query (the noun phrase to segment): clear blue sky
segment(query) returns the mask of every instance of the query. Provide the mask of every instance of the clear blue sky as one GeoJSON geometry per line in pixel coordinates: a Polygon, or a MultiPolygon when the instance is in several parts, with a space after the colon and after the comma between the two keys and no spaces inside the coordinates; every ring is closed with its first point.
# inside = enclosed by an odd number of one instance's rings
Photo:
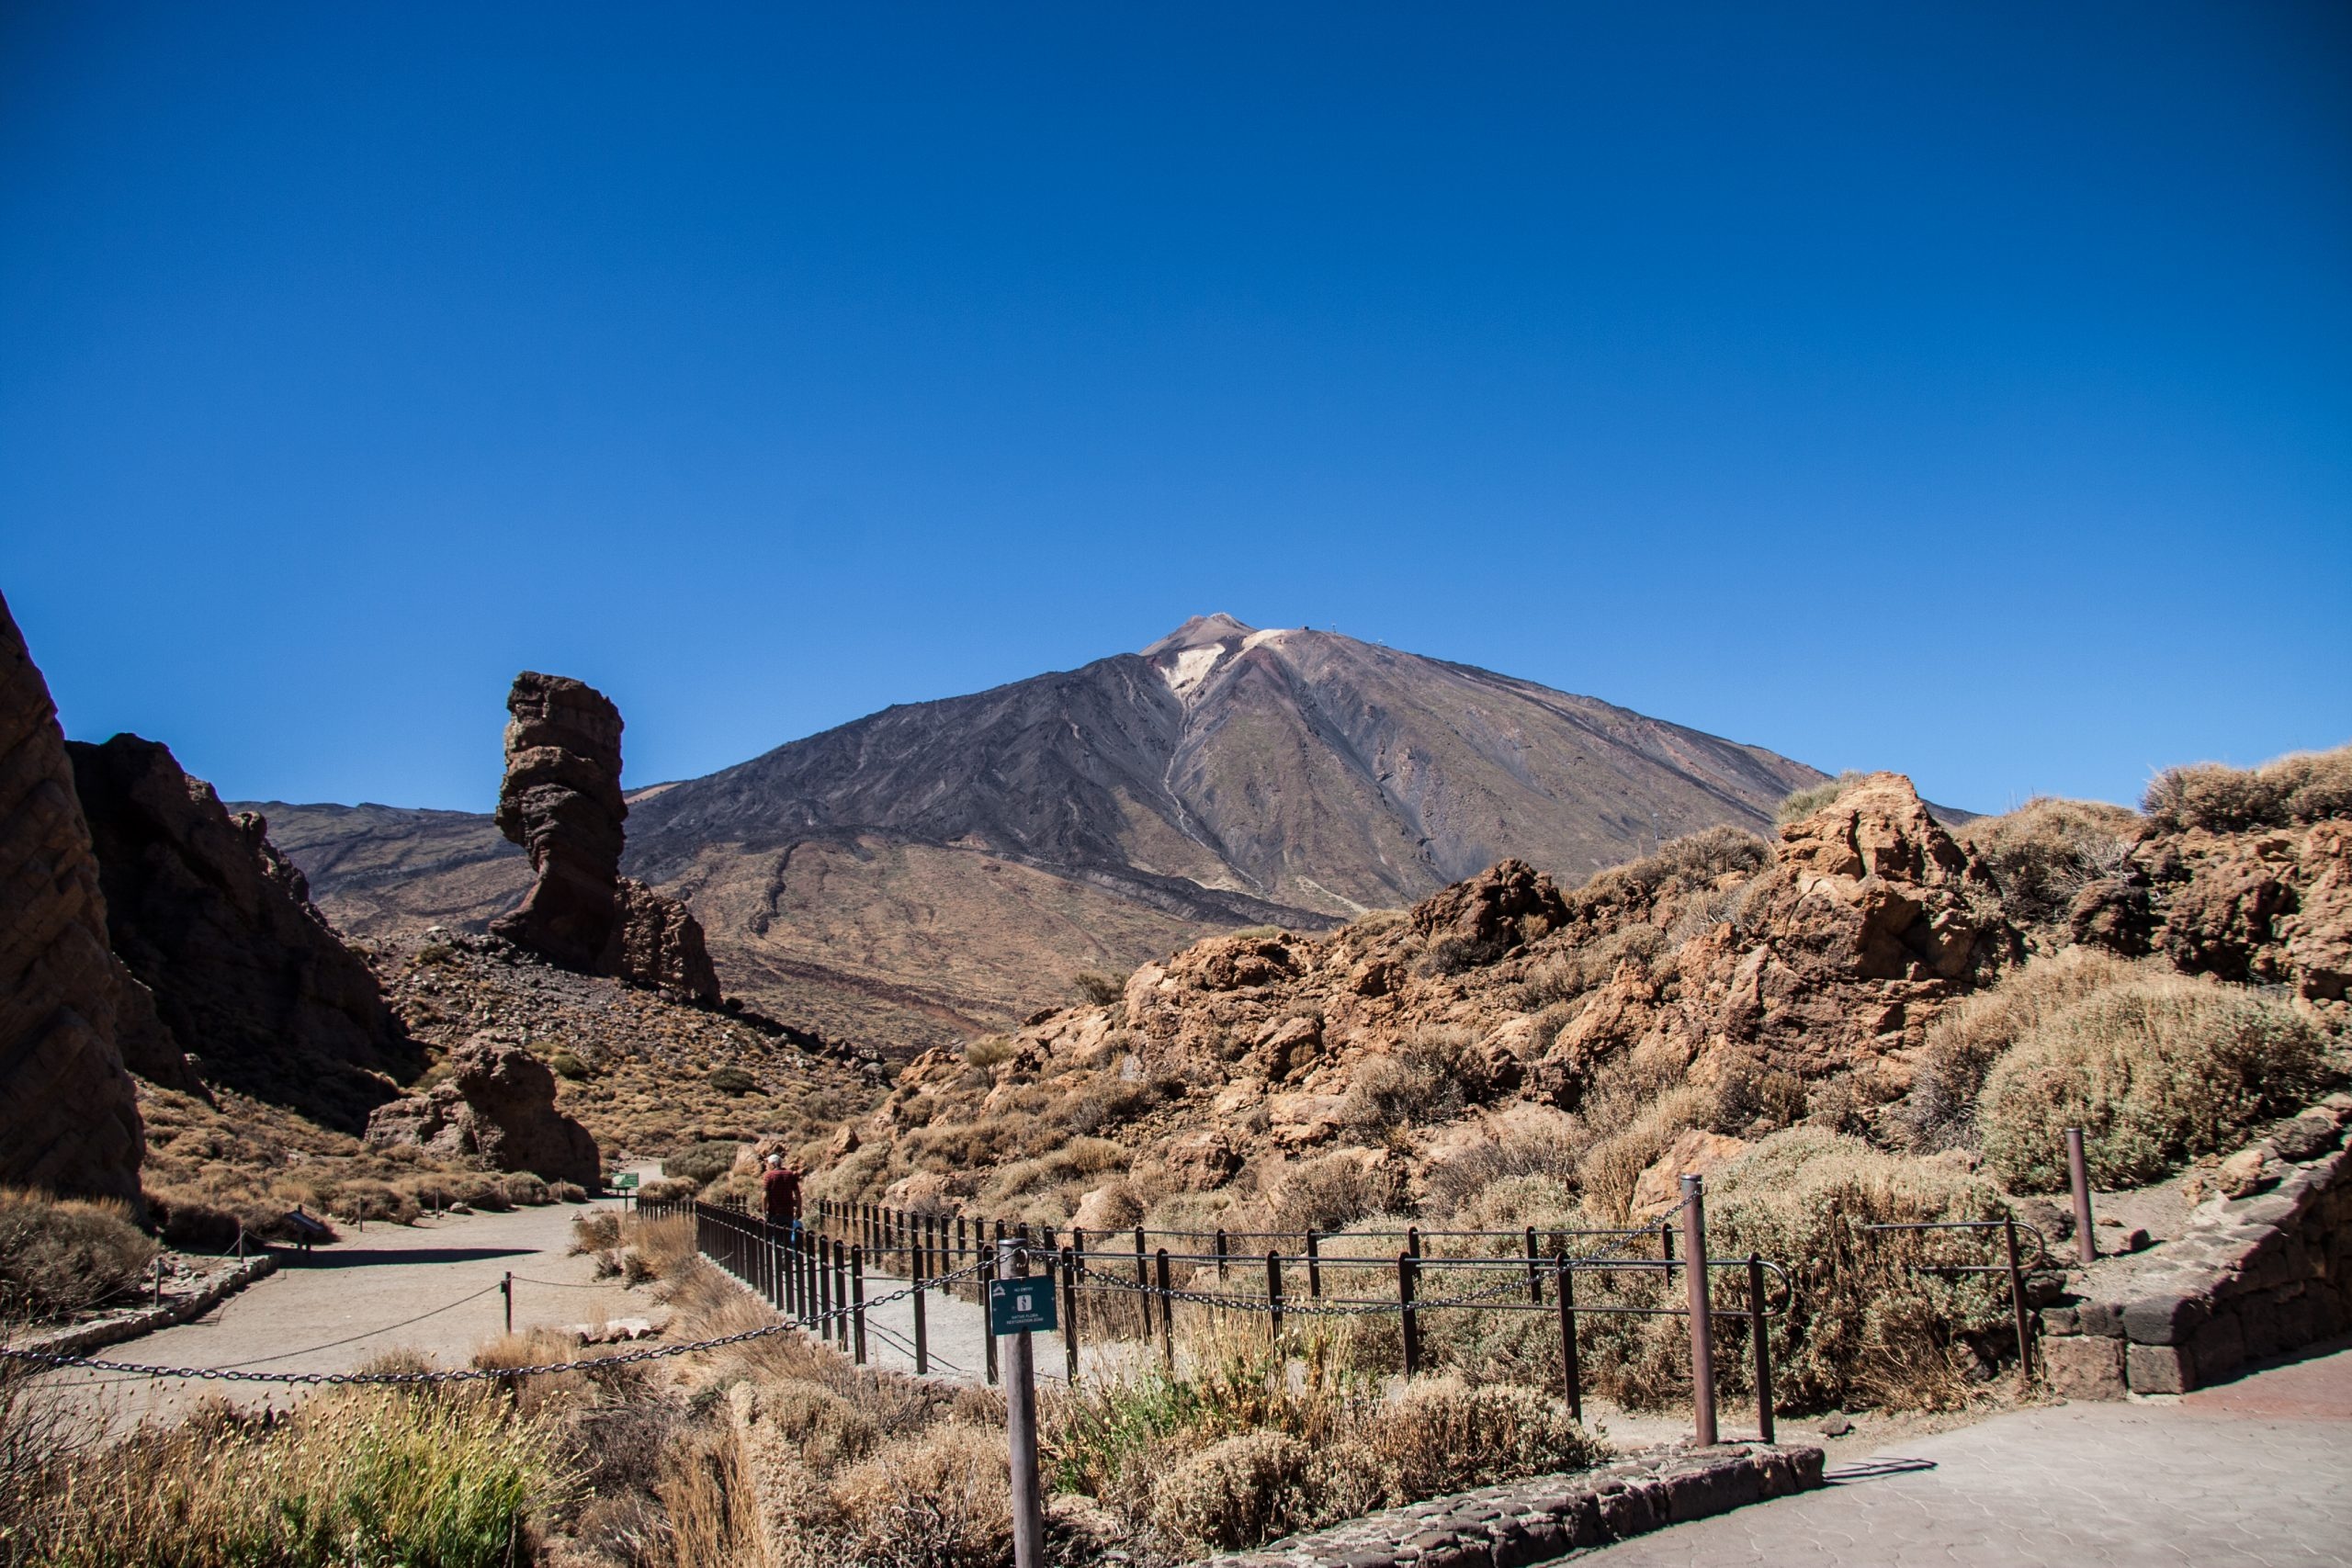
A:
{"type": "Polygon", "coordinates": [[[951,694],[1139,646],[1196,611],[1340,630],[1595,694],[1835,767],[1897,766],[1939,799],[1994,809],[2038,791],[2134,798],[2153,765],[2210,756],[2242,761],[2352,739],[2352,8],[2340,4],[1374,6],[9,4],[0,10],[0,581],[78,737],[130,729],[166,740],[227,795],[482,807],[494,797],[504,686],[525,666],[588,678],[622,704],[633,784],[702,773],[889,703],[951,694]]]}

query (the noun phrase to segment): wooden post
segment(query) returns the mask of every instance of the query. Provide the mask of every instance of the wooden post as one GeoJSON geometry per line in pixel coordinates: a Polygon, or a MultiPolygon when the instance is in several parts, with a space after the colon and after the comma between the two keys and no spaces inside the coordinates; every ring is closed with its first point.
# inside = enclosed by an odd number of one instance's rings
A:
{"type": "Polygon", "coordinates": [[[1752,1344],[1760,1440],[1769,1445],[1775,1441],[1774,1401],[1772,1396],[1764,1269],[1760,1256],[1751,1252],[1747,1266],[1752,1344]]]}
{"type": "Polygon", "coordinates": [[[1681,1178],[1683,1200],[1683,1236],[1694,1390],[1694,1439],[1700,1447],[1713,1446],[1719,1440],[1716,1416],[1710,1294],[1704,1235],[1702,1179],[1695,1174],[1681,1178]]]}
{"type": "Polygon", "coordinates": [[[1215,1240],[1216,1265],[1219,1282],[1223,1284],[1228,1279],[1228,1246],[1227,1231],[1221,1227],[1216,1232],[1215,1240]]]}
{"type": "Polygon", "coordinates": [[[1561,1341],[1563,1375],[1566,1397],[1572,1418],[1580,1423],[1582,1418],[1580,1365],[1576,1335],[1576,1316],[1572,1264],[1563,1254],[1555,1259],[1556,1293],[1561,1341]]]}
{"type": "MultiPolygon", "coordinates": [[[[1025,1330],[1012,1336],[1007,1350],[1006,1400],[1008,1418],[1015,1568],[1043,1568],[1045,1541],[1038,1472],[1033,1335],[1025,1330]]],[[[1028,1272],[1027,1248],[1015,1242],[1000,1241],[998,1254],[1016,1278],[1028,1272]]]]}
{"type": "Polygon", "coordinates": [[[862,1366],[866,1362],[866,1327],[865,1309],[864,1252],[862,1248],[852,1247],[850,1258],[854,1345],[854,1357],[855,1364],[862,1366]]]}
{"type": "Polygon", "coordinates": [[[1417,1313],[1414,1306],[1418,1259],[1414,1252],[1409,1249],[1399,1254],[1396,1266],[1405,1371],[1408,1378],[1419,1373],[1420,1360],[1420,1345],[1417,1313]]]}
{"type": "Polygon", "coordinates": [[[1061,1331],[1065,1351],[1067,1380],[1074,1387],[1078,1383],[1080,1370],[1080,1346],[1077,1293],[1077,1267],[1074,1248],[1066,1246],[1060,1249],[1059,1256],[1064,1307],[1061,1331]]]}
{"type": "Polygon", "coordinates": [[[1269,1249],[1265,1258],[1268,1299],[1272,1323],[1272,1338],[1279,1353],[1283,1329],[1283,1310],[1282,1258],[1278,1250],[1269,1249]]]}
{"type": "Polygon", "coordinates": [[[2077,1247],[2078,1261],[2086,1265],[2096,1260],[2098,1253],[2083,1134],[2080,1128],[2068,1128],[2064,1134],[2077,1247]]]}
{"type": "Polygon", "coordinates": [[[1156,1258],[1159,1292],[1161,1303],[1161,1337],[1164,1366],[1173,1370],[1172,1329],[1173,1302],[1170,1282],[1170,1263],[1169,1251],[1165,1247],[1158,1249],[1156,1258]]]}

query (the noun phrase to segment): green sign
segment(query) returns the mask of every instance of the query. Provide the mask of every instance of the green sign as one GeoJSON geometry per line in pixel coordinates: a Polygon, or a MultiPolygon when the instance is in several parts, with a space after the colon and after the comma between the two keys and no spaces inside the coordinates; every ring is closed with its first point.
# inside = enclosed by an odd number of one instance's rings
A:
{"type": "Polygon", "coordinates": [[[639,1185],[639,1176],[634,1172],[624,1172],[615,1177],[614,1185],[616,1189],[637,1189],[639,1185]]]}
{"type": "Polygon", "coordinates": [[[1057,1327],[1055,1288],[1050,1274],[991,1281],[989,1292],[989,1320],[991,1335],[1000,1336],[1036,1330],[1052,1331],[1057,1327]]]}

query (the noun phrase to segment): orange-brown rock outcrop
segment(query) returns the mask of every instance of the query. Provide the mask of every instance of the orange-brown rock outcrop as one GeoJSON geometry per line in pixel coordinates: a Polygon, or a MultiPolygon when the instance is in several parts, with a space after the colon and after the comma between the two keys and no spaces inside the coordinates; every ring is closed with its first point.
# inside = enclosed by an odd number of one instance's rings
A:
{"type": "Polygon", "coordinates": [[[0,599],[0,876],[6,878],[0,904],[0,1183],[44,1187],[66,1193],[137,1198],[142,1147],[141,1123],[117,1040],[118,1021],[137,1003],[126,998],[127,981],[109,951],[99,877],[53,702],[6,604],[0,599]]]}
{"type": "Polygon", "coordinates": [[[557,964],[584,973],[608,975],[715,1004],[720,992],[700,925],[681,902],[618,874],[628,807],[621,794],[623,724],[617,707],[603,694],[577,680],[526,671],[517,676],[507,700],[511,718],[504,736],[506,767],[495,818],[499,829],[529,855],[536,879],[520,908],[491,923],[492,931],[557,964]]]}

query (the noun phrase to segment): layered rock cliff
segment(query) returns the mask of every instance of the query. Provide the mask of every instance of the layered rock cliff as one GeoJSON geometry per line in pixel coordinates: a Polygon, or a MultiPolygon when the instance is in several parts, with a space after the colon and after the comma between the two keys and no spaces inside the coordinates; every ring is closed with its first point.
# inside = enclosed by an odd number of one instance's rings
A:
{"type": "Polygon", "coordinates": [[[263,818],[227,811],[209,784],[184,773],[165,745],[122,734],[100,745],[67,743],[76,787],[88,820],[106,899],[107,926],[114,949],[152,992],[162,1021],[207,1082],[291,1108],[327,1126],[356,1134],[370,1111],[395,1092],[386,1080],[413,1078],[424,1066],[422,1054],[399,1027],[364,961],[345,946],[309,900],[303,874],[269,845],[263,818]]]}
{"type": "Polygon", "coordinates": [[[615,976],[715,1004],[721,994],[699,924],[683,904],[618,874],[628,808],[620,790],[622,720],[616,707],[603,694],[577,680],[526,671],[518,676],[507,698],[511,718],[504,739],[506,764],[495,820],[503,835],[526,851],[536,879],[519,908],[491,922],[492,931],[567,968],[615,976]]]}
{"type": "Polygon", "coordinates": [[[49,1188],[62,1192],[137,1199],[143,1138],[131,1080],[124,1067],[117,1033],[125,1017],[136,1018],[140,999],[107,948],[107,908],[53,702],[4,600],[0,598],[0,1182],[49,1188]]]}

